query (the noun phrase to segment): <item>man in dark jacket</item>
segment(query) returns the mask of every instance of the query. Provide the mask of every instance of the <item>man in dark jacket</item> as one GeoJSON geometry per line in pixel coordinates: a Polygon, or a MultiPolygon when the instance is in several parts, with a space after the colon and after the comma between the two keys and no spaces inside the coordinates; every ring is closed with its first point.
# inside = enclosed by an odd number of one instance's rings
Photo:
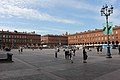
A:
{"type": "Polygon", "coordinates": [[[85,51],[85,47],[83,47],[83,63],[88,63],[86,62],[88,55],[87,57],[87,52],[85,51]]]}

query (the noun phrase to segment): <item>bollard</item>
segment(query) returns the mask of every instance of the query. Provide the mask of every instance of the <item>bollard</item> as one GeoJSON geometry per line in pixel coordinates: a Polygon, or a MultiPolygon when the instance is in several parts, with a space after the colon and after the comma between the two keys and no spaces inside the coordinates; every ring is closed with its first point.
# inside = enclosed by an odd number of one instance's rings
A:
{"type": "Polygon", "coordinates": [[[8,61],[12,61],[12,55],[14,54],[10,53],[7,53],[7,59],[8,61]]]}

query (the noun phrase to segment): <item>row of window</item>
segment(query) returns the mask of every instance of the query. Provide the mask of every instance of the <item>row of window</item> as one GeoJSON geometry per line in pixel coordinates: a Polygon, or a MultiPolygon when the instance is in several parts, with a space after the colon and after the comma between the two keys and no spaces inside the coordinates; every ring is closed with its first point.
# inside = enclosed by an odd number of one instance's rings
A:
{"type": "Polygon", "coordinates": [[[14,35],[3,35],[3,38],[26,38],[26,36],[14,35]]]}
{"type": "MultiPolygon", "coordinates": [[[[4,42],[17,43],[22,43],[20,42],[24,43],[29,42],[31,41],[24,39],[16,39],[18,40],[14,39],[15,40],[11,39],[4,39],[0,42],[4,42]]],[[[39,40],[34,40],[33,42],[39,43],[41,41],[39,40]]]]}
{"type": "Polygon", "coordinates": [[[23,39],[21,40],[17,39],[19,40],[17,40],[5,39],[3,39],[3,42],[7,42],[14,43],[22,43],[20,42],[24,43],[27,42],[27,41],[23,39]]]}
{"type": "MultiPolygon", "coordinates": [[[[68,37],[68,39],[72,39],[81,38],[88,37],[86,38],[91,37],[95,37],[104,36],[104,34],[102,33],[93,33],[95,34],[91,34],[79,35],[68,37]]],[[[111,34],[117,34],[118,36],[118,31],[116,31],[111,34]]]]}
{"type": "MultiPolygon", "coordinates": [[[[6,35],[3,35],[3,38],[27,38],[27,36],[25,35],[10,35],[4,34],[6,35]]],[[[40,39],[40,37],[38,36],[29,36],[29,38],[33,38],[40,39]]],[[[2,37],[2,35],[0,35],[0,39],[2,37]]]]}
{"type": "MultiPolygon", "coordinates": [[[[104,36],[103,32],[101,33],[97,33],[91,34],[87,34],[87,37],[91,37],[98,36],[104,36]]],[[[111,33],[113,34],[118,34],[118,31],[114,31],[114,32],[111,33]]]]}
{"type": "MultiPolygon", "coordinates": [[[[88,38],[76,39],[72,39],[68,41],[71,42],[78,42],[83,41],[81,42],[86,41],[92,41],[99,40],[97,41],[102,40],[107,40],[107,36],[103,37],[93,38],[88,38]]],[[[112,40],[117,39],[118,39],[118,35],[114,36],[111,37],[109,36],[110,41],[112,38],[112,40]]]]}

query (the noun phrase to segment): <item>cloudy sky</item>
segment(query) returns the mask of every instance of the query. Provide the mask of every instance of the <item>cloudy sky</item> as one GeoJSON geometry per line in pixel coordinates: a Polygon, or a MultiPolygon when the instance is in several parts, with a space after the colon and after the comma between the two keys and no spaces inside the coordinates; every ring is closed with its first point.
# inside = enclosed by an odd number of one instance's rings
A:
{"type": "Polygon", "coordinates": [[[34,31],[38,34],[44,35],[47,34],[62,34],[66,32],[71,33],[81,32],[83,31],[92,30],[97,28],[98,29],[102,28],[102,25],[105,21],[105,16],[101,16],[100,11],[103,5],[108,4],[108,6],[109,6],[113,5],[114,9],[114,13],[109,17],[109,21],[113,22],[113,25],[119,25],[120,27],[120,20],[119,22],[120,16],[120,0],[0,0],[0,30],[7,30],[12,31],[16,30],[20,32],[27,31],[25,32],[30,32],[34,31]]]}

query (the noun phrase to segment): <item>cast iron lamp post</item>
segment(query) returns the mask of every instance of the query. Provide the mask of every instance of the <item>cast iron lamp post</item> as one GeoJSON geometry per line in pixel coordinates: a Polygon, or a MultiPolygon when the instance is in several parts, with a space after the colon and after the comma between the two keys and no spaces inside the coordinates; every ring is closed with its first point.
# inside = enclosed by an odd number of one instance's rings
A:
{"type": "Polygon", "coordinates": [[[100,13],[101,11],[101,16],[105,16],[106,18],[106,22],[107,34],[108,39],[107,44],[107,58],[113,58],[111,57],[110,48],[110,44],[109,46],[110,42],[109,31],[108,18],[108,16],[111,16],[109,15],[113,13],[113,9],[112,4],[110,8],[109,9],[106,3],[106,5],[102,7],[100,13]]]}

